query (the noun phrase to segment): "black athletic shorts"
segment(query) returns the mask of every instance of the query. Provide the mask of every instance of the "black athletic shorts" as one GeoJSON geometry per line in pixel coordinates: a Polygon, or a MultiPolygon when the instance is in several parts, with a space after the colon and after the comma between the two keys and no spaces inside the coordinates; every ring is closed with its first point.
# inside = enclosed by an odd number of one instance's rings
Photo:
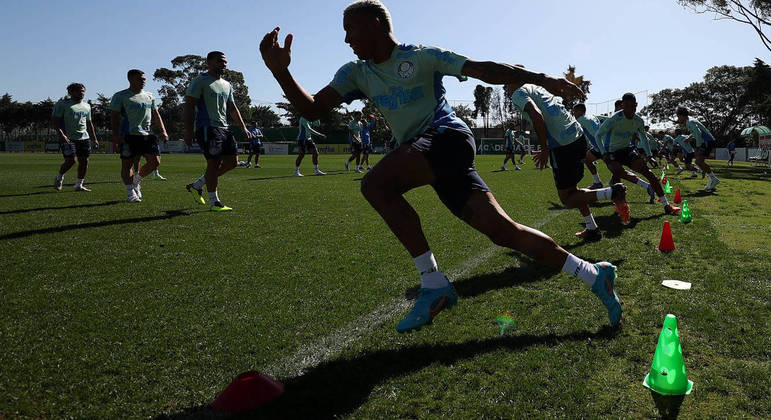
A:
{"type": "Polygon", "coordinates": [[[200,128],[196,130],[196,139],[206,159],[218,159],[224,156],[237,156],[237,144],[235,138],[229,128],[225,127],[210,127],[200,128]]]}
{"type": "Polygon", "coordinates": [[[404,143],[421,152],[427,159],[433,170],[436,180],[432,186],[440,199],[455,216],[462,218],[462,212],[469,198],[473,191],[490,192],[489,188],[476,171],[474,164],[476,149],[476,142],[470,133],[450,128],[440,127],[429,129],[424,133],[413,138],[404,143]]]}
{"type": "Polygon", "coordinates": [[[160,156],[160,150],[158,140],[155,135],[134,135],[130,134],[125,136],[124,142],[121,146],[120,153],[121,159],[131,159],[137,156],[147,155],[160,156]]]}
{"type": "Polygon", "coordinates": [[[515,150],[514,147],[508,147],[505,149],[505,153],[508,154],[514,154],[515,150]]]}
{"type": "Polygon", "coordinates": [[[365,154],[371,154],[373,149],[371,143],[370,143],[362,146],[362,152],[365,154]]]}
{"type": "Polygon", "coordinates": [[[684,155],[684,159],[683,159],[687,165],[690,165],[692,162],[696,153],[692,152],[684,155]]]}
{"type": "Polygon", "coordinates": [[[550,150],[550,162],[556,187],[558,190],[574,188],[582,180],[584,173],[584,163],[586,159],[587,149],[586,139],[583,135],[582,137],[570,144],[554,148],[550,150]]]}
{"type": "Polygon", "coordinates": [[[297,145],[301,153],[306,153],[308,150],[313,149],[316,147],[315,142],[311,139],[300,139],[297,141],[297,145]]]}
{"type": "Polygon", "coordinates": [[[632,162],[640,158],[640,156],[634,147],[629,146],[624,148],[617,150],[608,154],[611,161],[617,162],[628,167],[632,164],[632,162]]]}
{"type": "Polygon", "coordinates": [[[589,148],[589,151],[597,160],[601,160],[603,155],[597,150],[593,148],[589,148]]]}
{"type": "Polygon", "coordinates": [[[91,145],[90,139],[86,139],[84,140],[70,140],[70,144],[62,144],[61,149],[63,157],[67,158],[82,157],[90,157],[91,145]]]}
{"type": "Polygon", "coordinates": [[[251,153],[255,154],[259,154],[262,153],[263,147],[261,143],[256,143],[258,144],[251,143],[250,145],[250,149],[251,153]]]}
{"type": "Polygon", "coordinates": [[[645,149],[640,148],[636,148],[638,149],[636,150],[639,156],[640,154],[641,158],[642,156],[647,155],[645,149]]]}
{"type": "Polygon", "coordinates": [[[351,145],[351,152],[354,153],[360,153],[362,150],[362,146],[361,142],[352,142],[351,145]]]}
{"type": "Polygon", "coordinates": [[[714,149],[715,149],[715,144],[712,142],[705,142],[695,150],[705,157],[709,157],[714,149]]]}

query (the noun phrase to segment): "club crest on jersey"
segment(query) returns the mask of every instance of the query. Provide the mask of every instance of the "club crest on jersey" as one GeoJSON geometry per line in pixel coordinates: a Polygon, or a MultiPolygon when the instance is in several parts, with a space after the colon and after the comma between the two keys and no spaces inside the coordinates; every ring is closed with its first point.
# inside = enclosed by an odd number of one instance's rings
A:
{"type": "Polygon", "coordinates": [[[397,68],[397,72],[400,77],[404,79],[411,78],[414,73],[415,68],[413,63],[409,61],[404,61],[399,64],[397,68]]]}

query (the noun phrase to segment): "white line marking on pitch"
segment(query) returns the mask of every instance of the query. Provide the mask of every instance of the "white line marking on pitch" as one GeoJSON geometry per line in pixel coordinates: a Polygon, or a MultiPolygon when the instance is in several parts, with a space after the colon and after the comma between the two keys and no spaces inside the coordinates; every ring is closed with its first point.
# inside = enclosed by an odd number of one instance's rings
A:
{"type": "MultiPolygon", "coordinates": [[[[398,297],[378,306],[371,312],[359,318],[345,326],[304,346],[300,347],[295,354],[281,359],[263,368],[265,373],[278,378],[290,378],[300,376],[307,370],[318,365],[344,350],[350,344],[356,341],[383,324],[405,313],[413,303],[403,297],[398,297]]],[[[501,247],[492,245],[475,256],[464,261],[458,266],[446,271],[448,277],[454,279],[464,278],[476,267],[493,256],[501,247]]],[[[531,226],[537,229],[545,225],[568,210],[563,209],[551,212],[545,217],[531,226]]]]}

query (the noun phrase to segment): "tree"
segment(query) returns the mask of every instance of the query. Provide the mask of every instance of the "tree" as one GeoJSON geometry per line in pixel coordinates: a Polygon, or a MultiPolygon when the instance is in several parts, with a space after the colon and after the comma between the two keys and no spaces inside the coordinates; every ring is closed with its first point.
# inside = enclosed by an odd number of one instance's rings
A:
{"type": "Polygon", "coordinates": [[[474,118],[474,110],[468,106],[463,104],[452,106],[453,111],[455,112],[456,116],[465,122],[470,128],[474,128],[476,125],[474,118]]]}
{"type": "Polygon", "coordinates": [[[489,126],[489,116],[493,89],[490,87],[485,87],[481,85],[477,85],[474,90],[474,108],[473,117],[477,118],[478,114],[482,116],[483,120],[484,135],[487,136],[487,129],[489,126]]]}
{"type": "MultiPolygon", "coordinates": [[[[590,89],[591,81],[585,79],[583,75],[581,76],[576,76],[575,72],[577,67],[569,65],[567,73],[564,73],[565,78],[576,85],[586,94],[590,94],[590,89]]],[[[573,106],[578,102],[578,98],[563,98],[563,104],[568,110],[572,110],[573,106]]]]}
{"type": "Polygon", "coordinates": [[[678,0],[678,4],[691,9],[700,14],[709,12],[715,15],[715,20],[723,20],[727,19],[750,25],[755,31],[760,38],[764,46],[771,52],[771,40],[767,32],[768,28],[771,24],[771,1],[767,0],[678,0]]]}
{"type": "Polygon", "coordinates": [[[301,115],[297,111],[295,107],[289,102],[277,102],[275,106],[285,112],[280,117],[286,118],[289,126],[298,126],[301,115]]]}
{"type": "Polygon", "coordinates": [[[758,118],[759,123],[767,126],[771,124],[771,67],[760,59],[756,59],[754,63],[752,75],[750,77],[747,90],[747,98],[754,112],[758,118]]]}
{"type": "Polygon", "coordinates": [[[258,105],[251,108],[250,112],[251,116],[250,120],[257,124],[260,128],[269,128],[281,126],[280,117],[270,106],[266,105],[258,105]]]}
{"type": "Polygon", "coordinates": [[[759,119],[755,112],[753,102],[748,95],[748,88],[754,72],[752,67],[717,66],[709,69],[706,74],[703,81],[694,83],[682,89],[665,89],[651,96],[651,104],[641,110],[641,114],[650,117],[652,123],[676,123],[675,114],[677,106],[684,106],[710,130],[720,144],[725,144],[731,138],[736,136],[741,129],[747,126],[756,124],[759,119]]]}
{"type": "Polygon", "coordinates": [[[96,130],[111,130],[111,111],[109,107],[111,99],[105,96],[101,93],[97,93],[97,98],[96,103],[89,102],[92,109],[92,121],[96,130]]]}
{"type": "MultiPolygon", "coordinates": [[[[185,93],[188,86],[193,78],[206,71],[206,58],[196,55],[178,56],[171,60],[172,69],[164,68],[156,69],[153,75],[153,79],[164,83],[158,91],[163,105],[159,111],[169,132],[182,133],[182,116],[185,93]]],[[[249,120],[251,111],[251,100],[248,94],[248,90],[242,73],[231,69],[226,69],[223,78],[232,84],[234,91],[234,100],[245,121],[249,120]]]]}

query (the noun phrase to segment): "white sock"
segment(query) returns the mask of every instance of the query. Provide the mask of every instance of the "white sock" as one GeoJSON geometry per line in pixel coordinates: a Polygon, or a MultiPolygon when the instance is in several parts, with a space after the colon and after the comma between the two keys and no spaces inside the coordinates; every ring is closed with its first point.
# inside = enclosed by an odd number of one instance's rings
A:
{"type": "Polygon", "coordinates": [[[128,195],[130,196],[134,194],[134,188],[133,184],[127,184],[125,185],[128,195]]]}
{"type": "Polygon", "coordinates": [[[144,178],[137,173],[133,176],[133,183],[134,185],[138,185],[144,178]]]}
{"type": "Polygon", "coordinates": [[[666,195],[661,195],[663,196],[659,197],[660,200],[663,205],[665,206],[669,205],[666,195]]]}
{"type": "Polygon", "coordinates": [[[584,217],[586,224],[586,228],[589,230],[594,230],[598,228],[598,227],[596,223],[592,214],[590,213],[589,215],[585,216],[584,217]]]}
{"type": "Polygon", "coordinates": [[[647,191],[647,190],[650,186],[651,185],[641,179],[638,178],[637,185],[641,187],[647,191]]]}
{"type": "Polygon", "coordinates": [[[208,193],[211,205],[213,205],[218,202],[219,202],[219,198],[216,190],[215,192],[210,192],[208,193]]]}
{"type": "Polygon", "coordinates": [[[156,176],[160,176],[158,169],[155,169],[154,171],[154,175],[156,176]]]}
{"type": "Polygon", "coordinates": [[[596,195],[598,200],[610,200],[612,195],[612,190],[611,186],[606,188],[602,188],[602,189],[595,190],[597,195],[596,195]]]}
{"type": "Polygon", "coordinates": [[[562,272],[576,276],[589,286],[591,287],[594,283],[598,274],[598,270],[594,265],[571,254],[569,254],[562,269],[562,272]]]}
{"type": "Polygon", "coordinates": [[[296,165],[295,172],[299,172],[300,168],[301,167],[297,166],[296,165]]]}
{"type": "Polygon", "coordinates": [[[62,181],[63,181],[64,178],[64,174],[60,173],[58,174],[56,179],[62,181]]]}
{"type": "Polygon", "coordinates": [[[314,167],[315,171],[318,171],[319,169],[318,164],[315,164],[314,167]]]}
{"type": "Polygon", "coordinates": [[[202,189],[206,182],[205,174],[204,176],[203,174],[200,178],[193,183],[193,187],[196,189],[202,189]]]}
{"type": "Polygon", "coordinates": [[[76,181],[75,186],[76,187],[81,187],[83,184],[83,179],[78,178],[76,181]]]}
{"type": "Polygon", "coordinates": [[[593,181],[598,184],[602,183],[598,173],[594,173],[596,174],[593,174],[593,181]]]}
{"type": "Polygon", "coordinates": [[[413,259],[421,278],[421,288],[436,289],[446,287],[450,283],[439,269],[433,254],[430,250],[413,259]]]}
{"type": "Polygon", "coordinates": [[[711,173],[707,174],[708,177],[713,180],[717,180],[717,178],[714,173],[715,172],[709,172],[711,173]]]}

